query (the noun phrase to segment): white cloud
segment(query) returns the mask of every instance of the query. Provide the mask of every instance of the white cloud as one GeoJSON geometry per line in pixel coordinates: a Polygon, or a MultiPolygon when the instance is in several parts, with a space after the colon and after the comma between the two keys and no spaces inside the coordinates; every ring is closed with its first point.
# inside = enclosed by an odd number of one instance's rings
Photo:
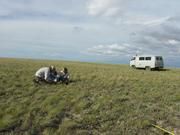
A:
{"type": "MultiPolygon", "coordinates": [[[[167,14],[166,16],[162,16],[151,14],[144,14],[137,12],[139,13],[137,13],[133,11],[131,6],[129,6],[127,5],[133,3],[132,1],[126,0],[89,0],[87,4],[88,15],[105,17],[116,16],[113,18],[113,22],[114,22],[119,25],[120,24],[137,25],[144,26],[148,26],[148,27],[160,25],[169,20],[170,18],[167,14]]],[[[112,20],[112,18],[110,19],[112,20]]]]}
{"type": "Polygon", "coordinates": [[[162,26],[154,27],[143,30],[143,32],[138,33],[136,37],[136,40],[134,40],[134,43],[143,48],[144,52],[150,52],[151,54],[155,54],[167,56],[179,56],[180,52],[179,50],[180,48],[180,39],[178,35],[180,35],[177,33],[180,33],[180,30],[176,29],[175,30],[173,26],[166,27],[168,26],[164,24],[162,26]]]}
{"type": "MultiPolygon", "coordinates": [[[[87,50],[89,54],[93,54],[107,56],[132,56],[136,54],[142,55],[141,54],[161,55],[168,57],[174,56],[180,54],[180,45],[179,47],[180,42],[178,40],[174,39],[170,39],[162,40],[158,38],[159,39],[155,39],[149,35],[143,35],[146,37],[142,38],[142,36],[140,41],[138,37],[138,41],[134,41],[134,44],[126,44],[128,43],[123,44],[119,44],[115,43],[116,44],[102,45],[98,45],[87,49],[87,50]]],[[[155,36],[157,35],[152,35],[155,36]]]]}
{"type": "Polygon", "coordinates": [[[166,42],[169,44],[174,45],[180,44],[180,42],[174,39],[170,39],[166,42]]]}
{"type": "Polygon", "coordinates": [[[126,56],[130,56],[135,54],[139,52],[140,52],[141,49],[139,47],[138,49],[131,45],[125,43],[125,44],[120,45],[116,43],[115,44],[105,45],[98,45],[91,48],[88,48],[88,53],[100,55],[116,56],[122,55],[126,56]]]}
{"type": "Polygon", "coordinates": [[[150,15],[141,15],[135,14],[137,15],[130,14],[126,14],[123,19],[123,21],[120,17],[120,19],[117,19],[116,23],[119,24],[117,23],[121,22],[125,24],[132,25],[138,25],[151,27],[153,26],[157,26],[162,24],[168,21],[170,18],[169,16],[161,17],[154,16],[150,15]]]}
{"type": "Polygon", "coordinates": [[[119,4],[121,0],[120,1],[116,0],[90,0],[87,5],[88,12],[90,15],[97,16],[97,15],[110,16],[116,15],[119,11],[120,10],[120,6],[119,4]]]}
{"type": "Polygon", "coordinates": [[[143,23],[142,24],[149,26],[153,26],[160,25],[166,22],[170,17],[161,17],[163,18],[159,18],[152,20],[146,21],[143,23]]]}

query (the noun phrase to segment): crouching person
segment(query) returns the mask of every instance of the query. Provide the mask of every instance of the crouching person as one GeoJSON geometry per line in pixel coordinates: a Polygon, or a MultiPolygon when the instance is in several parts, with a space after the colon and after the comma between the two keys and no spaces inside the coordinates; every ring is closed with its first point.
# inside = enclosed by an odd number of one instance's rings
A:
{"type": "Polygon", "coordinates": [[[57,80],[56,77],[57,74],[56,69],[54,66],[49,66],[51,67],[45,67],[41,68],[35,73],[35,77],[34,81],[37,83],[41,82],[42,81],[49,83],[56,83],[57,80]]]}
{"type": "Polygon", "coordinates": [[[64,84],[68,85],[70,80],[68,79],[70,79],[69,75],[68,70],[65,66],[62,71],[60,71],[57,75],[57,81],[59,82],[66,83],[64,84]]]}

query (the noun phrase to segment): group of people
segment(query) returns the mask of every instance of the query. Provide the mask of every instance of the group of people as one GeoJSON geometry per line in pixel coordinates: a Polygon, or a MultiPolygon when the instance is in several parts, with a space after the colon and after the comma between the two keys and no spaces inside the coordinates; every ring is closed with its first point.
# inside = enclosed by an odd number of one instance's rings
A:
{"type": "Polygon", "coordinates": [[[35,74],[35,79],[33,80],[37,83],[43,82],[52,83],[56,83],[61,82],[67,84],[69,83],[69,76],[68,69],[66,67],[62,68],[64,69],[58,72],[55,67],[56,66],[51,66],[49,67],[43,67],[38,70],[35,74]]]}

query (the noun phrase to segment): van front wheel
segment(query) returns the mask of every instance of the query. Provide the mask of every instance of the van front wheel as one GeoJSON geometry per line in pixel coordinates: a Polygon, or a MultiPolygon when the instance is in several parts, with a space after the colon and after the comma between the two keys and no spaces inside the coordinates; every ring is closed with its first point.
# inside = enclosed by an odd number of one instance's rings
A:
{"type": "Polygon", "coordinates": [[[135,65],[130,66],[134,69],[136,68],[135,65]]]}
{"type": "Polygon", "coordinates": [[[147,66],[145,68],[146,71],[151,71],[151,67],[147,66]]]}

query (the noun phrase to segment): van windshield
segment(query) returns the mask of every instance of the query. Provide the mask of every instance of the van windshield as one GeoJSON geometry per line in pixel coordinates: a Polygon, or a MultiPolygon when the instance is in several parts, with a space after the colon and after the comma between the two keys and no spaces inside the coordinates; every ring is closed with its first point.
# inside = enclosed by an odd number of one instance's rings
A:
{"type": "Polygon", "coordinates": [[[156,60],[163,60],[163,58],[161,57],[156,57],[156,60]]]}
{"type": "Polygon", "coordinates": [[[134,56],[131,60],[131,61],[134,60],[135,60],[135,58],[134,56]]]}

